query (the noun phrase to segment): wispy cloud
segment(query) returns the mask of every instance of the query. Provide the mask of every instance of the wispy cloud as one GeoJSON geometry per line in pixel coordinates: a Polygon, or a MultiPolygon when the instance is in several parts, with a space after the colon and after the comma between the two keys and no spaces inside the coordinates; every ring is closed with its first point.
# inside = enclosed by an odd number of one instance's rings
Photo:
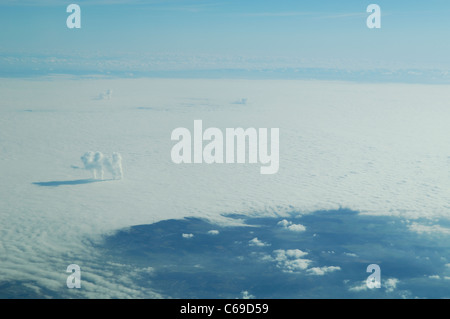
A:
{"type": "MultiPolygon", "coordinates": [[[[210,1],[207,2],[203,1],[189,1],[175,0],[171,1],[153,0],[79,0],[75,2],[81,6],[121,5],[142,5],[151,6],[155,9],[159,10],[182,11],[199,12],[219,5],[222,3],[210,1]]],[[[71,2],[65,3],[61,3],[61,1],[55,0],[4,0],[0,2],[0,6],[40,6],[38,7],[47,6],[66,6],[71,2]]]]}
{"type": "MultiPolygon", "coordinates": [[[[67,6],[70,2],[65,3],[61,3],[61,1],[55,0],[19,0],[5,0],[0,3],[0,5],[15,6],[67,6]]],[[[136,4],[151,4],[162,3],[162,1],[153,1],[131,0],[91,0],[93,1],[87,0],[79,0],[75,2],[80,6],[85,5],[102,5],[123,4],[127,4],[131,5],[136,4]]]]}
{"type": "MultiPolygon", "coordinates": [[[[384,280],[381,286],[385,288],[385,292],[390,293],[394,292],[394,290],[396,290],[398,282],[400,281],[396,278],[389,278],[385,280],[384,280]]],[[[366,281],[363,281],[353,286],[348,289],[348,290],[353,292],[357,292],[369,290],[368,285],[367,287],[366,281]]]]}
{"type": "Polygon", "coordinates": [[[356,17],[367,17],[367,13],[365,11],[357,12],[344,12],[340,13],[324,12],[316,12],[294,11],[283,11],[281,12],[257,12],[239,13],[239,16],[248,17],[263,17],[261,18],[268,17],[308,17],[316,19],[338,19],[356,17]]]}
{"type": "Polygon", "coordinates": [[[239,13],[240,16],[253,17],[281,17],[300,16],[306,16],[315,14],[311,12],[290,11],[285,11],[283,12],[255,12],[243,13],[239,13]]]}
{"type": "Polygon", "coordinates": [[[450,228],[443,227],[439,225],[425,225],[417,223],[416,224],[415,222],[408,226],[409,230],[416,232],[420,234],[425,233],[435,234],[438,233],[446,235],[450,235],[450,228]]]}
{"type": "Polygon", "coordinates": [[[365,12],[349,12],[345,13],[318,13],[314,15],[314,18],[319,19],[339,19],[357,17],[367,17],[368,14],[365,12]]]}

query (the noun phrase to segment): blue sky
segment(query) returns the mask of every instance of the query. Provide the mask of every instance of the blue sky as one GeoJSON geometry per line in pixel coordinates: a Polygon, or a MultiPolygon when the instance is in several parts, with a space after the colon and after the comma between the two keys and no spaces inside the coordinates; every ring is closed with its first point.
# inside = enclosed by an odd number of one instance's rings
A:
{"type": "Polygon", "coordinates": [[[77,30],[66,28],[66,7],[70,2],[52,0],[40,1],[17,1],[7,0],[0,3],[0,53],[14,56],[20,54],[43,55],[79,55],[111,57],[129,54],[137,56],[158,53],[165,53],[197,56],[202,55],[223,56],[264,57],[268,59],[282,56],[291,59],[301,59],[350,68],[368,66],[430,67],[450,70],[450,42],[448,36],[450,29],[450,3],[446,1],[375,1],[382,9],[382,28],[377,30],[366,28],[366,6],[373,2],[353,0],[344,2],[330,1],[164,1],[73,1],[81,6],[82,14],[82,28],[77,30]]]}

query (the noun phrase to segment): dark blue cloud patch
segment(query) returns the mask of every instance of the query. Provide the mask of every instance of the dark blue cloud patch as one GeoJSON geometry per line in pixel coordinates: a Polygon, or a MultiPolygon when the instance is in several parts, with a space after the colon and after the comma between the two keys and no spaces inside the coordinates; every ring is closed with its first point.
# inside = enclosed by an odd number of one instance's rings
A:
{"type": "Polygon", "coordinates": [[[449,259],[450,247],[448,234],[428,234],[411,231],[409,221],[394,217],[362,215],[355,211],[342,209],[334,211],[320,211],[305,215],[293,213],[286,217],[269,217],[253,218],[242,215],[226,215],[231,219],[243,219],[245,226],[226,226],[214,224],[204,219],[190,218],[179,220],[167,220],[148,225],[139,225],[125,229],[105,238],[100,250],[111,261],[139,268],[151,267],[154,271],[146,278],[144,273],[135,283],[137,287],[145,285],[164,296],[178,298],[239,298],[244,290],[257,298],[440,298],[450,297],[450,274],[449,259]],[[369,264],[378,264],[381,269],[381,289],[369,289],[364,282],[370,274],[365,271],[369,264]]]}

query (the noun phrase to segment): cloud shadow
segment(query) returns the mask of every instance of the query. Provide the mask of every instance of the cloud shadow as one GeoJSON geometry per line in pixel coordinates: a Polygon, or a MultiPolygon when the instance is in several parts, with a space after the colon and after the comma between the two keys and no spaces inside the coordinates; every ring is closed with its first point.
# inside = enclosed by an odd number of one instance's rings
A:
{"type": "Polygon", "coordinates": [[[56,187],[64,185],[77,185],[93,183],[106,181],[106,180],[86,179],[80,179],[76,180],[57,181],[39,182],[34,182],[31,184],[37,185],[43,187],[56,187]]]}

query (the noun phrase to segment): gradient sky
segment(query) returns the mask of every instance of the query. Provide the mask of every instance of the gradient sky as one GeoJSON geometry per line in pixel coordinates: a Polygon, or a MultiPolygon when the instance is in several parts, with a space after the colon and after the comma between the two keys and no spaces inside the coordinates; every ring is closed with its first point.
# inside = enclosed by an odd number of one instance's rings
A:
{"type": "Polygon", "coordinates": [[[37,55],[80,54],[97,55],[113,57],[124,53],[138,55],[157,52],[177,54],[282,57],[331,62],[344,59],[360,65],[368,64],[389,63],[417,67],[433,67],[441,69],[450,69],[450,43],[448,39],[450,28],[450,2],[442,0],[422,1],[381,1],[372,2],[356,0],[341,2],[328,0],[316,1],[266,1],[262,0],[238,1],[145,1],[105,0],[89,1],[85,0],[73,1],[81,6],[82,16],[82,28],[77,30],[66,28],[66,8],[71,2],[53,0],[37,1],[21,1],[3,0],[0,4],[0,53],[9,55],[26,54],[37,55]],[[366,7],[371,3],[377,3],[382,9],[382,29],[368,29],[366,25],[366,7]]]}

